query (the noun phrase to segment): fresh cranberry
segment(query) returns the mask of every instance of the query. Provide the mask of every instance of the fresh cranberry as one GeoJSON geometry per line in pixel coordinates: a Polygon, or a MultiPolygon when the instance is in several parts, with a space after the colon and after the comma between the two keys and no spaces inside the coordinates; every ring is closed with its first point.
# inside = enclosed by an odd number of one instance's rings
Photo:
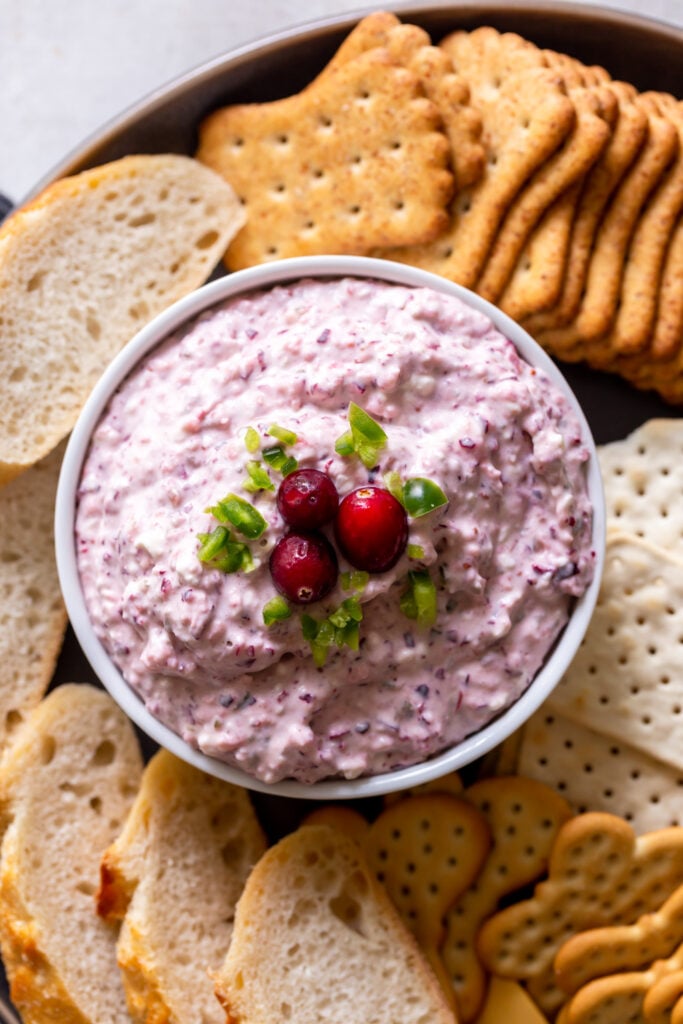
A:
{"type": "Polygon", "coordinates": [[[279,487],[277,497],[277,506],[284,520],[291,526],[308,530],[315,529],[332,520],[336,514],[339,503],[338,493],[332,479],[324,472],[314,469],[303,469],[292,472],[284,478],[279,487]]]}
{"type": "Polygon", "coordinates": [[[270,556],[270,572],[276,589],[288,599],[296,604],[307,604],[320,600],[335,586],[338,574],[337,558],[332,546],[322,534],[292,531],[279,540],[270,556]]]}
{"type": "Polygon", "coordinates": [[[408,525],[405,510],[398,500],[387,490],[376,486],[363,486],[345,496],[340,505],[335,524],[335,536],[340,549],[353,567],[373,573],[385,572],[395,564],[405,549],[408,536],[408,525]]]}

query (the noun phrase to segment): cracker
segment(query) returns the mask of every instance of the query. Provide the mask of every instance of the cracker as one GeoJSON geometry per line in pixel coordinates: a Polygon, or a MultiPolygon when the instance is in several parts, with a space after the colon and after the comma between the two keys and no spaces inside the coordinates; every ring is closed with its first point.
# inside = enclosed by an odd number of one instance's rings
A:
{"type": "Polygon", "coordinates": [[[683,1019],[683,969],[663,976],[650,987],[643,1001],[643,1015],[648,1024],[680,1024],[683,1019]]]}
{"type": "Polygon", "coordinates": [[[576,316],[579,307],[595,236],[604,211],[613,193],[636,157],[644,142],[648,129],[648,120],[645,111],[632,102],[636,91],[624,83],[610,83],[609,88],[618,105],[618,115],[612,136],[599,159],[589,173],[580,197],[572,232],[566,272],[558,301],[553,309],[536,315],[525,323],[525,327],[533,334],[565,326],[576,316]]]}
{"type": "Polygon", "coordinates": [[[326,825],[335,829],[361,845],[369,827],[367,819],[361,814],[352,808],[342,805],[327,805],[317,808],[304,818],[301,825],[326,825]]]}
{"type": "MultiPolygon", "coordinates": [[[[669,120],[646,111],[648,118],[648,135],[634,163],[622,180],[615,193],[595,235],[586,277],[584,292],[574,321],[565,327],[539,334],[539,340],[552,351],[569,360],[589,359],[590,342],[596,342],[613,327],[620,294],[625,261],[630,241],[643,207],[676,155],[678,143],[676,130],[669,120]]],[[[639,96],[633,101],[639,105],[639,96]]]]}
{"type": "Polygon", "coordinates": [[[622,741],[610,739],[584,725],[580,725],[561,715],[542,708],[524,726],[518,764],[520,774],[543,781],[564,796],[575,812],[604,811],[622,817],[631,824],[637,834],[668,826],[683,825],[683,773],[631,747],[622,741]]]}
{"type": "MultiPolygon", "coordinates": [[[[656,359],[668,359],[679,353],[683,347],[683,217],[680,217],[672,235],[670,246],[666,256],[659,295],[657,316],[652,343],[652,356],[656,359]]],[[[675,367],[680,376],[680,360],[675,367]]]]}
{"type": "Polygon", "coordinates": [[[502,897],[537,880],[546,871],[552,846],[561,825],[572,816],[571,809],[566,801],[549,787],[533,780],[517,777],[483,779],[467,789],[464,796],[483,814],[491,831],[492,847],[478,878],[449,911],[446,918],[447,935],[441,948],[441,955],[455,990],[460,1019],[466,1022],[475,1019],[485,998],[487,986],[486,974],[477,956],[474,940],[482,922],[496,910],[502,897]]]}
{"type": "Polygon", "coordinates": [[[319,77],[318,81],[348,61],[375,47],[385,47],[394,63],[410,69],[418,76],[425,93],[437,106],[450,144],[451,167],[455,175],[456,187],[461,188],[472,184],[481,178],[484,164],[484,150],[480,140],[482,126],[480,114],[470,105],[470,90],[464,79],[454,73],[452,63],[444,52],[430,45],[429,35],[422,28],[409,24],[401,24],[396,16],[388,12],[380,11],[365,17],[351,32],[319,77]]]}
{"type": "Polygon", "coordinates": [[[666,173],[649,199],[638,220],[629,247],[623,274],[619,304],[613,327],[609,334],[587,350],[587,357],[592,365],[609,367],[615,357],[641,351],[647,347],[652,335],[662,270],[672,232],[683,207],[683,115],[659,100],[661,94],[645,93],[640,96],[640,102],[652,115],[664,117],[676,131],[678,142],[676,155],[666,173]]]}
{"type": "Polygon", "coordinates": [[[407,797],[424,795],[428,793],[437,793],[460,796],[465,788],[460,775],[454,771],[431,781],[397,792],[387,794],[384,798],[384,805],[389,806],[407,797]]]}
{"type": "Polygon", "coordinates": [[[480,30],[472,33],[456,33],[461,37],[457,52],[449,46],[455,37],[449,37],[442,44],[452,58],[455,71],[470,83],[472,102],[480,111],[483,123],[482,140],[486,154],[486,165],[480,182],[458,192],[450,209],[452,223],[435,241],[425,246],[405,247],[377,254],[427,269],[468,287],[475,286],[506,211],[524,184],[565,139],[574,126],[575,116],[573,104],[567,95],[561,74],[539,66],[536,48],[529,44],[534,63],[527,69],[508,76],[505,71],[508,56],[496,43],[499,34],[494,32],[482,50],[480,30]]]}
{"type": "Polygon", "coordinates": [[[367,253],[375,247],[413,244],[435,238],[449,222],[446,207],[452,192],[453,177],[448,169],[449,149],[436,108],[423,94],[415,74],[394,64],[385,49],[375,48],[329,72],[298,95],[270,103],[235,106],[216,111],[201,123],[198,157],[229,180],[247,208],[247,222],[228,248],[225,261],[231,270],[282,257],[318,253],[367,253]]]}
{"type": "Polygon", "coordinates": [[[545,1012],[556,1012],[565,997],[554,981],[553,961],[562,943],[579,931],[604,925],[634,922],[641,914],[657,909],[680,884],[683,877],[683,828],[664,829],[636,838],[632,828],[622,818],[600,813],[588,813],[571,819],[560,829],[551,854],[548,878],[537,885],[532,897],[502,910],[485,923],[478,937],[478,949],[486,968],[500,975],[526,981],[530,992],[545,1012]]]}
{"type": "Polygon", "coordinates": [[[497,302],[500,308],[514,319],[520,321],[554,305],[558,300],[567,269],[567,260],[573,222],[582,184],[578,182],[553,203],[531,234],[504,289],[497,302]]]}
{"type": "Polygon", "coordinates": [[[526,240],[547,209],[569,188],[584,177],[605,147],[611,134],[611,128],[603,116],[599,95],[593,90],[579,88],[570,90],[569,94],[576,111],[576,125],[562,145],[535,173],[512,203],[502,223],[476,286],[477,292],[488,301],[496,302],[505,288],[526,240]]]}
{"type": "Polygon", "coordinates": [[[453,990],[438,952],[444,933],[443,919],[447,910],[473,882],[481,868],[489,848],[490,836],[485,819],[471,803],[438,793],[404,799],[384,810],[370,828],[363,845],[368,863],[387,890],[406,926],[413,933],[449,997],[453,999],[453,990]]]}
{"type": "Polygon", "coordinates": [[[0,750],[11,740],[16,729],[44,696],[54,672],[67,623],[67,616],[60,589],[56,565],[52,524],[57,486],[64,445],[59,446],[43,460],[0,489],[0,521],[3,527],[0,542],[0,599],[2,603],[0,638],[0,750]]]}
{"type": "Polygon", "coordinates": [[[677,770],[683,770],[683,560],[639,538],[621,532],[608,534],[602,585],[594,614],[581,647],[566,673],[547,701],[547,708],[668,763],[677,770]]]}
{"type": "Polygon", "coordinates": [[[627,972],[594,980],[582,988],[567,1005],[563,1019],[568,1024],[621,1024],[644,1021],[644,1000],[648,993],[655,985],[668,976],[679,973],[683,967],[683,945],[667,960],[654,961],[646,972],[627,972]]]}
{"type": "Polygon", "coordinates": [[[588,87],[611,83],[611,76],[605,69],[598,65],[586,66],[577,59],[569,55],[545,49],[543,53],[549,67],[558,67],[566,72],[572,72],[577,76],[579,84],[588,87]]]}
{"type": "Polygon", "coordinates": [[[600,467],[605,487],[606,509],[608,525],[634,534],[664,548],[672,554],[683,557],[683,524],[679,510],[683,492],[683,419],[659,418],[648,421],[624,439],[601,446],[598,450],[600,467]]]}
{"type": "Polygon", "coordinates": [[[647,968],[654,960],[671,956],[683,941],[683,885],[680,885],[655,912],[643,915],[633,924],[607,926],[602,928],[585,930],[570,938],[560,949],[555,959],[555,974],[560,987],[570,995],[595,978],[610,975],[623,971],[647,968]]]}

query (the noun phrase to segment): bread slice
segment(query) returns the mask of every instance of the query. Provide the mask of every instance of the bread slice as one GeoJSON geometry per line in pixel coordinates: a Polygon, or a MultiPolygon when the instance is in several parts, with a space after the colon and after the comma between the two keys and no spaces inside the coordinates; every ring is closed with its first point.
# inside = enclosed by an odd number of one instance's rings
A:
{"type": "Polygon", "coordinates": [[[228,1024],[371,1024],[455,1024],[455,1017],[447,1005],[436,980],[384,892],[367,867],[357,843],[328,826],[303,826],[270,849],[253,870],[238,905],[233,936],[227,958],[215,977],[216,993],[227,1011],[228,1024]]]}
{"type": "Polygon", "coordinates": [[[226,1018],[215,996],[208,970],[217,968],[225,957],[231,936],[235,907],[251,868],[265,850],[265,840],[246,791],[209,776],[162,750],[156,754],[145,769],[141,789],[121,835],[103,856],[99,910],[111,919],[124,915],[118,946],[118,956],[131,1015],[135,1021],[181,1024],[224,1024],[226,1018]]]}
{"type": "Polygon", "coordinates": [[[3,832],[0,862],[0,946],[13,1000],[26,1024],[121,1024],[129,1022],[121,978],[116,963],[116,929],[97,917],[95,901],[101,854],[119,832],[139,784],[142,764],[133,727],[105,692],[84,684],[67,684],[56,689],[33,711],[9,748],[0,767],[0,810],[3,832]]]}
{"type": "Polygon", "coordinates": [[[62,453],[61,445],[44,460],[0,491],[0,751],[18,725],[43,696],[52,677],[66,626],[66,615],[58,580],[54,550],[53,519],[55,497],[62,453]]]}
{"type": "Polygon", "coordinates": [[[38,198],[9,218],[0,229],[0,392],[4,423],[0,438],[0,483],[6,482],[46,455],[70,430],[87,395],[111,359],[144,324],[169,305],[201,284],[210,274],[245,217],[232,188],[216,174],[188,157],[164,155],[128,157],[53,183],[38,198]]]}

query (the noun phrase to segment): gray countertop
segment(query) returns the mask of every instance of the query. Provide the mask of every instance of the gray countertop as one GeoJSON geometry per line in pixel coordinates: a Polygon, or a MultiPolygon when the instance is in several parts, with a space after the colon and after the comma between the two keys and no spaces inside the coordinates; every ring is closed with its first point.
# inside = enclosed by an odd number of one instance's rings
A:
{"type": "MultiPolygon", "coordinates": [[[[259,37],[318,18],[359,9],[363,0],[232,0],[101,0],[0,0],[0,119],[3,143],[0,153],[0,190],[17,201],[66,154],[107,120],[170,79],[219,54],[259,37]]],[[[603,6],[639,13],[683,27],[683,0],[603,0],[603,6]]]]}

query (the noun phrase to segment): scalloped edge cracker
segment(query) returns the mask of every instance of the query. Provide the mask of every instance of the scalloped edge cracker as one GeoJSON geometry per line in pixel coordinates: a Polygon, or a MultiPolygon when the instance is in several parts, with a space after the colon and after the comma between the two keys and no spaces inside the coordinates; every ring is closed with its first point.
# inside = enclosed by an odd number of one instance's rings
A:
{"type": "Polygon", "coordinates": [[[448,168],[449,148],[436,106],[424,96],[417,76],[394,63],[385,48],[374,48],[322,75],[299,94],[270,103],[232,106],[216,111],[200,124],[198,158],[228,179],[246,207],[247,222],[227,250],[225,261],[229,269],[237,269],[278,258],[317,253],[367,253],[375,247],[411,244],[433,240],[449,222],[446,207],[453,190],[453,176],[448,168]]]}
{"type": "Polygon", "coordinates": [[[565,797],[576,812],[602,811],[620,816],[630,823],[637,834],[665,827],[683,825],[683,773],[639,751],[620,740],[611,739],[558,713],[542,708],[524,725],[518,764],[520,774],[543,781],[565,797]]]}
{"type": "Polygon", "coordinates": [[[481,869],[490,846],[490,833],[484,817],[471,803],[453,796],[433,793],[407,798],[385,809],[371,826],[364,839],[363,850],[370,866],[377,878],[385,887],[405,924],[414,935],[449,999],[453,1003],[453,989],[438,952],[444,933],[444,914],[474,881],[481,869]]]}
{"type": "Polygon", "coordinates": [[[480,110],[483,123],[482,140],[487,155],[483,177],[476,185],[459,190],[452,204],[450,226],[433,242],[427,246],[405,247],[376,254],[427,269],[468,287],[475,286],[506,212],[524,184],[565,140],[575,125],[575,108],[567,95],[562,74],[544,66],[536,47],[529,43],[521,48],[529,53],[528,62],[517,62],[526,69],[508,74],[509,53],[499,43],[499,34],[492,29],[478,29],[471,33],[454,33],[439,44],[452,59],[455,72],[469,82],[472,104],[480,110]]]}

